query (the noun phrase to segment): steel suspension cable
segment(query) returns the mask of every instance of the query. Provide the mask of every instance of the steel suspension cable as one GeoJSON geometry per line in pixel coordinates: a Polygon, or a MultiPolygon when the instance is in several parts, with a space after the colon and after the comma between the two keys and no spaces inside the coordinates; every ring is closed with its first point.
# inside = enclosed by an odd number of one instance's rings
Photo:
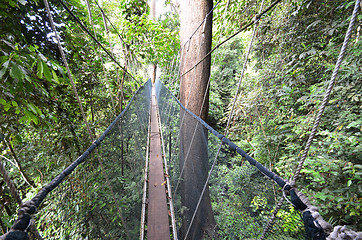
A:
{"type": "Polygon", "coordinates": [[[206,15],[204,19],[200,23],[198,26],[190,36],[188,40],[184,43],[183,47],[185,47],[187,43],[189,43],[190,42],[192,38],[200,28],[206,21],[209,16],[218,5],[221,1],[222,0],[219,0],[213,7],[206,15]]]}
{"type": "MultiPolygon", "coordinates": [[[[248,50],[246,54],[244,62],[243,67],[236,92],[235,95],[232,107],[229,115],[227,124],[224,132],[224,136],[226,137],[228,133],[228,129],[230,124],[233,113],[240,88],[241,84],[249,57],[252,47],[257,28],[258,28],[259,24],[259,18],[255,17],[254,22],[255,22],[253,31],[252,36],[249,43],[248,50]]],[[[214,159],[207,178],[195,209],[191,220],[186,234],[184,239],[187,239],[187,237],[191,229],[192,224],[194,220],[204,194],[210,178],[221,150],[222,144],[222,140],[219,145],[218,150],[214,159]]],[[[264,4],[264,0],[262,0],[261,7],[260,5],[259,16],[261,12],[264,4]]]]}
{"type": "MultiPolygon", "coordinates": [[[[57,33],[52,15],[50,9],[49,5],[47,0],[43,0],[47,11],[51,26],[52,29],[56,38],[58,47],[61,54],[62,60],[66,68],[68,76],[71,82],[72,88],[75,95],[85,124],[90,138],[92,142],[95,140],[94,136],[91,130],[84,112],[83,107],[78,94],[68,63],[65,56],[64,51],[60,43],[60,39],[57,33]]],[[[102,170],[102,172],[106,180],[106,182],[111,192],[113,200],[116,204],[117,210],[121,219],[122,224],[125,229],[128,239],[130,239],[129,233],[126,226],[127,226],[122,214],[122,212],[114,193],[107,175],[106,176],[103,164],[103,163],[99,156],[98,155],[98,160],[102,170]]]]}
{"type": "MultiPolygon", "coordinates": [[[[356,0],[356,1],[348,29],[345,36],[344,41],[342,46],[333,72],[324,96],[322,103],[320,107],[316,118],[304,150],[295,173],[292,180],[290,185],[294,186],[299,175],[308,154],[309,150],[314,138],[320,123],[321,118],[328,103],[330,95],[332,91],[339,70],[348,45],[349,40],[351,35],[360,6],[362,0],[356,0]]],[[[266,227],[265,228],[261,237],[259,240],[263,240],[269,230],[273,224],[277,214],[281,207],[285,199],[283,195],[279,201],[266,227]]]]}
{"type": "MultiPolygon", "coordinates": [[[[213,7],[205,16],[204,18],[195,29],[190,36],[186,42],[181,46],[179,51],[179,55],[176,55],[182,57],[182,54],[187,43],[189,43],[193,37],[200,28],[204,23],[207,19],[207,17],[211,14],[221,1],[222,0],[219,0],[213,7]]],[[[179,69],[179,71],[173,82],[176,82],[179,78],[180,80],[180,73],[181,69],[179,69]]],[[[178,95],[177,96],[178,98],[178,95]]]]}

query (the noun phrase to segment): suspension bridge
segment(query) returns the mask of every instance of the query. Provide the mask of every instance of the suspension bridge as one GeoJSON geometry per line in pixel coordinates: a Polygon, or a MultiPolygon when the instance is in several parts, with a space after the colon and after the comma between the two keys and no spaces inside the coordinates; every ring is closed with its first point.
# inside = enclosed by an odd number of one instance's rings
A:
{"type": "MultiPolygon", "coordinates": [[[[207,239],[217,238],[217,224],[226,217],[221,209],[210,212],[215,206],[228,207],[225,199],[232,199],[235,194],[239,195],[237,204],[240,211],[233,216],[239,220],[238,231],[247,239],[304,239],[304,235],[311,236],[315,239],[325,239],[329,236],[325,231],[327,224],[321,219],[317,220],[313,215],[315,211],[304,196],[295,189],[295,180],[288,182],[258,162],[226,137],[215,130],[184,106],[180,102],[164,84],[158,80],[153,83],[149,79],[135,93],[126,108],[116,118],[99,138],[95,139],[90,147],[77,159],[47,185],[39,191],[35,197],[21,205],[17,220],[9,233],[0,237],[0,239],[28,239],[28,231],[37,235],[32,219],[43,218],[51,224],[59,226],[59,232],[68,239],[193,239],[201,234],[207,239]],[[227,172],[230,162],[238,162],[237,190],[230,189],[228,183],[220,181],[227,172]],[[295,229],[289,231],[296,224],[286,220],[285,215],[290,214],[290,205],[303,213],[295,229]],[[50,213],[42,210],[41,203],[45,200],[54,207],[54,214],[61,216],[62,222],[53,222],[50,213]]],[[[305,158],[327,102],[346,47],[355,16],[359,5],[357,1],[349,29],[322,105],[306,147],[305,158]]],[[[305,159],[298,165],[298,175],[305,159]]],[[[63,52],[62,57],[67,67],[63,52]]]]}

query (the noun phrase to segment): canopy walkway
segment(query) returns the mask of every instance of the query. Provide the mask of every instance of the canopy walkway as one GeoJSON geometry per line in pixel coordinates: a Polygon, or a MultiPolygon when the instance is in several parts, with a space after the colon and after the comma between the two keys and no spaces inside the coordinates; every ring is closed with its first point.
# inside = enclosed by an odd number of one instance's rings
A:
{"type": "MultiPolygon", "coordinates": [[[[159,80],[153,86],[150,79],[136,92],[128,106],[90,147],[87,151],[35,196],[31,201],[24,203],[19,220],[12,228],[25,231],[29,224],[30,216],[39,207],[37,218],[45,219],[51,224],[62,226],[59,230],[74,239],[87,237],[95,239],[178,239],[181,231],[183,239],[192,239],[193,224],[204,221],[207,201],[198,201],[206,198],[202,189],[207,185],[210,205],[227,207],[225,199],[233,198],[235,193],[239,195],[239,202],[235,202],[240,210],[234,217],[238,218],[241,233],[248,239],[256,239],[260,237],[276,202],[276,197],[283,194],[282,189],[290,191],[294,204],[300,208],[300,200],[288,183],[258,162],[183,106],[159,80]],[[228,174],[229,162],[240,162],[238,174],[235,178],[237,189],[231,189],[231,183],[216,181],[224,174],[228,174]],[[42,211],[40,204],[46,197],[51,201],[56,196],[60,196],[60,201],[51,203],[54,207],[54,213],[42,211]],[[218,169],[213,172],[211,168],[214,163],[220,141],[222,141],[221,152],[218,157],[218,163],[213,167],[218,169]],[[51,220],[51,214],[62,215],[62,223],[51,220]],[[208,166],[201,166],[202,158],[207,158],[208,166]],[[196,162],[200,162],[200,166],[194,166],[196,162]],[[81,164],[87,159],[87,163],[81,164]]],[[[282,215],[277,218],[275,226],[266,239],[304,239],[300,228],[296,237],[295,232],[287,232],[288,224],[282,215]]],[[[213,212],[216,223],[224,218],[223,212],[219,209],[213,212]]],[[[282,207],[288,212],[289,202],[282,207]]]]}
{"type": "MultiPolygon", "coordinates": [[[[238,236],[242,235],[244,239],[304,239],[305,235],[312,236],[316,239],[326,239],[324,228],[329,225],[321,219],[317,219],[307,199],[294,186],[295,181],[288,182],[264,166],[223,135],[219,133],[180,103],[168,88],[159,81],[154,84],[149,80],[136,91],[128,105],[122,112],[86,151],[32,198],[21,206],[17,220],[8,234],[0,237],[0,239],[27,239],[33,219],[57,227],[58,235],[68,239],[197,239],[200,235],[207,239],[218,239],[218,225],[228,219],[238,231],[238,236]],[[226,214],[222,209],[231,208],[239,209],[231,216],[226,214]],[[47,210],[41,206],[43,201],[47,201],[47,210]],[[223,176],[235,174],[224,179],[223,176]]],[[[316,121],[318,123],[333,86],[343,53],[341,54],[316,121]]],[[[315,124],[308,145],[312,141],[318,124],[315,124]]],[[[302,161],[297,169],[297,173],[303,165],[302,161]]],[[[347,36],[343,48],[348,42],[347,36]]]]}

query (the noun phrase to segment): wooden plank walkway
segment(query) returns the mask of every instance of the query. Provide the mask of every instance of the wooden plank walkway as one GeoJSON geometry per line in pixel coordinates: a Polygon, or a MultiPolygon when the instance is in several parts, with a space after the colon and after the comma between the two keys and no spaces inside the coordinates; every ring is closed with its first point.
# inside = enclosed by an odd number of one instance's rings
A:
{"type": "Polygon", "coordinates": [[[161,146],[161,139],[157,113],[158,108],[157,104],[155,86],[152,87],[151,106],[151,115],[150,146],[149,174],[148,191],[148,195],[149,203],[148,201],[147,240],[170,240],[170,227],[166,195],[165,179],[161,146]]]}

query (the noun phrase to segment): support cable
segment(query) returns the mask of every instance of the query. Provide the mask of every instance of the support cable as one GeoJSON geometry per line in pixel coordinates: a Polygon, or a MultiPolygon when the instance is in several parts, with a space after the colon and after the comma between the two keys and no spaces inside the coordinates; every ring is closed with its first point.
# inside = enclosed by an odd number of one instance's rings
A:
{"type": "MultiPolygon", "coordinates": [[[[239,81],[237,91],[236,91],[234,99],[232,108],[230,112],[227,124],[224,132],[224,136],[226,136],[228,132],[228,130],[231,120],[233,113],[240,88],[241,84],[244,74],[249,57],[256,32],[257,29],[259,25],[259,18],[257,14],[254,19],[254,28],[251,39],[250,40],[248,49],[247,53],[245,57],[244,63],[241,75],[239,81]]],[[[187,239],[187,237],[190,231],[194,220],[202,199],[210,178],[217,160],[220,153],[223,142],[221,141],[219,145],[217,153],[214,159],[207,178],[195,209],[192,217],[187,231],[184,239],[187,239]]],[[[259,12],[259,17],[262,10],[264,4],[264,0],[262,0],[262,1],[259,12]]]]}
{"type": "Polygon", "coordinates": [[[192,38],[200,28],[206,21],[209,16],[218,5],[221,1],[222,0],[219,0],[213,7],[206,15],[204,19],[200,23],[198,26],[190,36],[188,40],[184,43],[183,48],[187,45],[186,44],[190,42],[192,38]]]}
{"type": "MultiPolygon", "coordinates": [[[[352,15],[347,32],[346,33],[344,41],[342,46],[333,72],[327,89],[324,96],[322,103],[320,107],[312,129],[308,139],[304,150],[298,166],[292,180],[290,185],[295,185],[297,179],[303,166],[316,133],[326,106],[328,103],[331,92],[335,83],[336,77],[342,63],[343,58],[345,54],[357,15],[360,6],[361,0],[356,0],[355,6],[352,15]]],[[[278,204],[274,210],[272,215],[268,223],[263,232],[263,234],[259,240],[263,240],[269,230],[272,226],[278,212],[282,205],[284,200],[284,195],[278,203],[278,204]]]]}
{"type": "Polygon", "coordinates": [[[360,0],[356,0],[356,3],[354,9],[344,41],[341,49],[333,72],[327,89],[321,105],[313,127],[310,135],[307,142],[302,156],[292,181],[292,184],[295,183],[299,175],[305,161],[310,148],[311,144],[316,133],[326,106],[328,103],[331,92],[335,83],[336,78],[339,70],[348,45],[349,40],[354,26],[358,11],[359,11],[360,0]]]}
{"type": "Polygon", "coordinates": [[[94,0],[94,1],[104,16],[110,24],[118,36],[120,40],[121,43],[124,42],[119,32],[112,22],[105,13],[103,9],[99,4],[98,1],[94,0]]]}
{"type": "Polygon", "coordinates": [[[126,68],[119,63],[105,47],[98,41],[94,35],[90,32],[88,28],[86,28],[79,18],[74,15],[73,13],[62,0],[58,1],[75,20],[88,35],[100,46],[113,61],[135,81],[138,85],[139,86],[141,85],[138,81],[132,74],[128,72],[126,68]]]}

